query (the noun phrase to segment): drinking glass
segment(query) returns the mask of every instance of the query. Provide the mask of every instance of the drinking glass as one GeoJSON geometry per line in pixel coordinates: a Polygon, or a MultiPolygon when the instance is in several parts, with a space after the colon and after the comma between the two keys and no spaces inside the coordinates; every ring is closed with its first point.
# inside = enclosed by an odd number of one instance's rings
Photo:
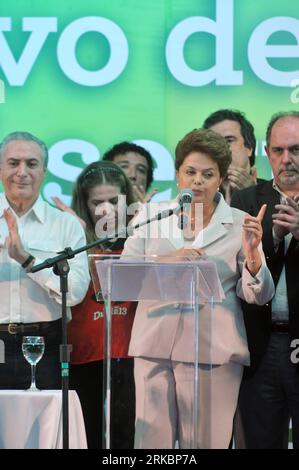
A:
{"type": "Polygon", "coordinates": [[[44,337],[40,336],[24,336],[22,342],[22,351],[25,358],[31,366],[31,384],[28,390],[31,391],[36,391],[40,390],[36,387],[35,379],[36,371],[36,364],[39,362],[43,355],[45,347],[44,337]]]}

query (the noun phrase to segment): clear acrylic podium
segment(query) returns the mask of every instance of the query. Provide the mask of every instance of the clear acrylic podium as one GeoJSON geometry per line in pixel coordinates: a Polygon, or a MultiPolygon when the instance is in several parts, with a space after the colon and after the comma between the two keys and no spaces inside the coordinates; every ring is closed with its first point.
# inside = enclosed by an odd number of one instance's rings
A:
{"type": "Polygon", "coordinates": [[[99,340],[103,340],[106,360],[104,383],[105,437],[105,447],[110,448],[111,437],[110,430],[111,394],[111,347],[113,340],[112,314],[114,302],[125,301],[134,301],[138,303],[133,326],[130,347],[130,355],[171,359],[175,361],[193,364],[194,375],[192,399],[188,416],[190,429],[190,442],[187,448],[199,448],[204,441],[203,448],[209,447],[211,428],[211,408],[210,404],[211,390],[213,313],[213,303],[222,301],[223,293],[215,263],[211,261],[188,262],[177,258],[175,262],[159,261],[159,257],[155,256],[130,257],[104,254],[106,255],[90,255],[91,273],[97,300],[105,302],[105,338],[99,340]],[[205,370],[205,381],[201,384],[201,370],[205,370]],[[143,333],[146,332],[146,339],[143,343],[143,333]]]}

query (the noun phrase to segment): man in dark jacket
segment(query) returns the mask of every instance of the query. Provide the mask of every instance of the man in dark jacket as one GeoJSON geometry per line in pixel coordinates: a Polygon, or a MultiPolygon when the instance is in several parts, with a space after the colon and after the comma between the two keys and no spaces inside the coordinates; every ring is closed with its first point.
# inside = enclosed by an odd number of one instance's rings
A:
{"type": "Polygon", "coordinates": [[[266,140],[266,150],[273,173],[274,179],[234,193],[230,204],[253,215],[257,214],[262,204],[267,203],[267,208],[263,223],[263,246],[268,266],[271,271],[276,287],[276,292],[272,302],[261,307],[244,303],[243,308],[249,348],[251,356],[251,366],[245,370],[239,397],[239,416],[242,426],[238,426],[235,435],[237,448],[242,427],[244,440],[246,448],[287,448],[288,424],[291,417],[293,432],[293,447],[299,449],[299,365],[295,364],[293,351],[299,337],[299,153],[299,111],[275,114],[268,125],[266,140]]]}
{"type": "Polygon", "coordinates": [[[232,195],[234,191],[243,189],[255,185],[263,180],[257,179],[255,164],[255,158],[256,140],[254,132],[254,128],[250,121],[245,116],[245,114],[237,110],[225,109],[221,109],[214,112],[207,117],[203,124],[203,128],[210,129],[224,137],[228,143],[230,147],[232,155],[232,162],[225,178],[221,185],[220,189],[227,203],[230,204],[232,195]]]}

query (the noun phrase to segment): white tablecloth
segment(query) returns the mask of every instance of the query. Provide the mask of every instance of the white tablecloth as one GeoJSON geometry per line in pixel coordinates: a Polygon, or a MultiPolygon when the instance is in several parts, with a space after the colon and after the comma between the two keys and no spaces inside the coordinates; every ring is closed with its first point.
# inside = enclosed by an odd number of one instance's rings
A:
{"type": "MultiPolygon", "coordinates": [[[[62,392],[58,390],[47,390],[34,392],[18,390],[0,390],[0,448],[5,449],[57,449],[62,448],[62,392]]],[[[83,416],[79,399],[75,391],[69,391],[69,448],[74,449],[78,449],[87,448],[86,437],[83,416]]]]}

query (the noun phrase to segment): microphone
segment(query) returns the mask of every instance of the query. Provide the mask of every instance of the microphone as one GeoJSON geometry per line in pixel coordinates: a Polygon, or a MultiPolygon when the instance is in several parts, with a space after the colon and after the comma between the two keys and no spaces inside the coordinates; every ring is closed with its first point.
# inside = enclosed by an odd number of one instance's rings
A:
{"type": "Polygon", "coordinates": [[[178,228],[182,230],[186,228],[188,223],[190,206],[194,194],[192,190],[186,188],[181,191],[179,198],[179,202],[178,221],[178,228]]]}

